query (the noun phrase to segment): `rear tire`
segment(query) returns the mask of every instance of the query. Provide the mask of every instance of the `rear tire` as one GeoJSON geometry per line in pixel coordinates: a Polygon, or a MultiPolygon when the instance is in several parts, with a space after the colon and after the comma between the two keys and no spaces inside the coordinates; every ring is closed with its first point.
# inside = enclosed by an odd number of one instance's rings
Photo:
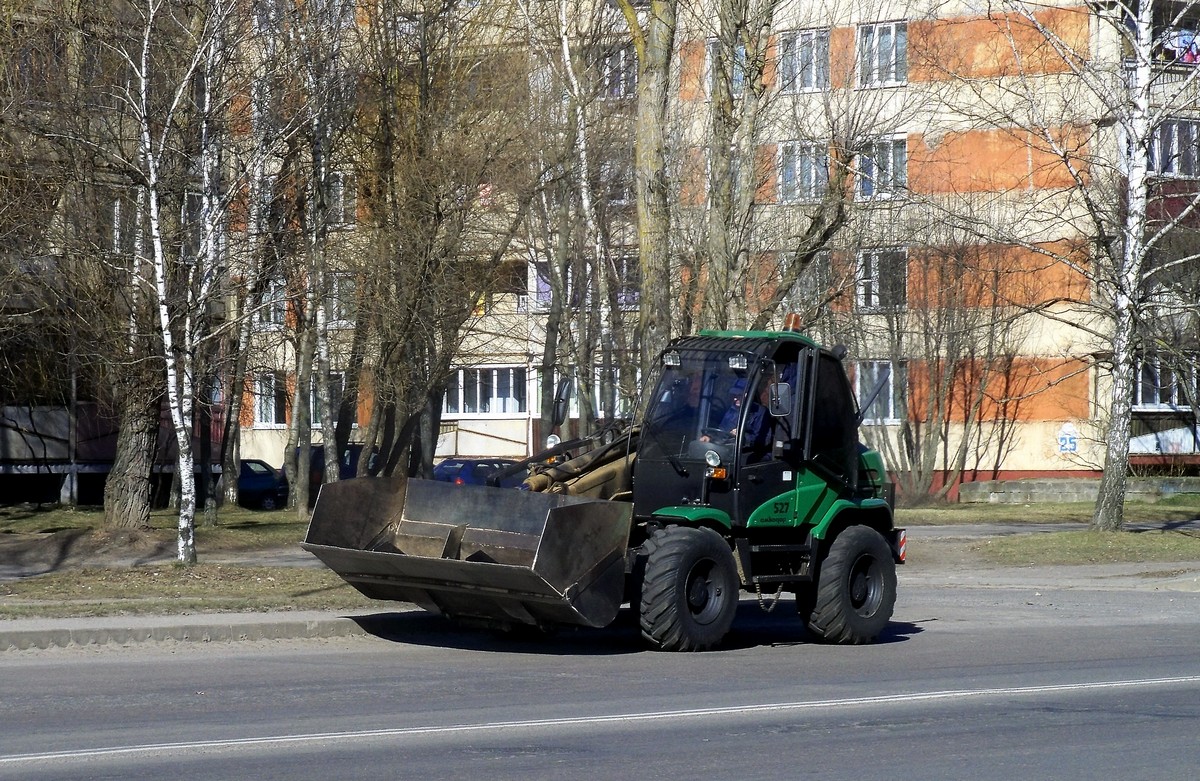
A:
{"type": "Polygon", "coordinates": [[[813,610],[808,619],[808,628],[821,640],[832,643],[863,644],[875,641],[891,619],[896,596],[896,566],[889,546],[882,536],[872,528],[856,525],[847,528],[835,538],[825,559],[821,564],[813,610]]]}
{"type": "Polygon", "coordinates": [[[671,526],[653,532],[644,545],[645,565],[639,609],[641,635],[658,651],[702,651],[717,645],[728,631],[734,619],[739,597],[739,586],[733,554],[724,539],[712,529],[671,526]]]}

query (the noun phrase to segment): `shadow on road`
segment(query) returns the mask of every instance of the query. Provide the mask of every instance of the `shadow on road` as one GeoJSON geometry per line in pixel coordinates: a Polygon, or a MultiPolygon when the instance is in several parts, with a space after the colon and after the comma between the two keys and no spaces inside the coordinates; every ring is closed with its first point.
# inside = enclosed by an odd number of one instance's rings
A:
{"type": "Polygon", "coordinates": [[[634,623],[627,623],[624,609],[612,625],[601,629],[564,626],[552,631],[542,631],[532,627],[522,627],[507,631],[489,628],[479,628],[425,612],[382,613],[353,617],[359,626],[369,634],[391,642],[466,650],[542,655],[586,656],[636,653],[645,650],[634,623]]]}
{"type": "MultiPolygon", "coordinates": [[[[381,613],[359,616],[353,618],[366,633],[390,642],[466,650],[539,655],[572,656],[614,655],[650,652],[640,635],[636,613],[624,607],[611,625],[600,629],[564,626],[548,632],[525,626],[509,631],[471,626],[425,612],[381,613]]],[[[778,611],[766,613],[751,601],[742,601],[732,628],[715,653],[763,647],[783,647],[799,645],[817,645],[795,613],[790,603],[780,605],[778,611]]],[[[892,621],[876,643],[889,644],[902,642],[924,630],[915,624],[892,621]]]]}

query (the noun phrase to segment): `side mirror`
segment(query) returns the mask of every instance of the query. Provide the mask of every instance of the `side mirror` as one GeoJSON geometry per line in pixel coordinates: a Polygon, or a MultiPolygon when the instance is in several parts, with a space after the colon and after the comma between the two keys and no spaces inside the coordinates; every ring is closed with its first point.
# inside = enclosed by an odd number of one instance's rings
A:
{"type": "Polygon", "coordinates": [[[569,410],[569,405],[571,390],[573,384],[571,379],[565,378],[559,381],[558,387],[554,398],[551,424],[553,428],[559,428],[566,420],[569,410]]]}
{"type": "Polygon", "coordinates": [[[792,406],[791,387],[788,383],[772,383],[769,387],[769,394],[768,411],[774,417],[784,417],[790,414],[792,406]]]}

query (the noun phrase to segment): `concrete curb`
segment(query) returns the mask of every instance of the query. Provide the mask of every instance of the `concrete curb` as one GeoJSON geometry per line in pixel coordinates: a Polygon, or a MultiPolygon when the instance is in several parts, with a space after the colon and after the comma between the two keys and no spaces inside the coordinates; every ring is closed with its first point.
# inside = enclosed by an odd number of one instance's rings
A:
{"type": "Polygon", "coordinates": [[[272,613],[268,614],[246,614],[179,616],[142,616],[78,619],[0,621],[0,652],[57,648],[81,648],[120,647],[149,642],[175,641],[200,643],[331,638],[367,635],[351,615],[305,613],[301,614],[272,613]]]}
{"type": "MultiPolygon", "coordinates": [[[[381,602],[377,609],[346,613],[312,611],[175,615],[119,616],[89,618],[0,620],[0,652],[60,648],[116,648],[151,642],[196,642],[201,643],[334,638],[369,635],[356,619],[385,612],[419,610],[416,606],[381,602]]],[[[1200,593],[1200,562],[1164,562],[1097,566],[1045,567],[1000,567],[958,566],[926,568],[903,567],[899,574],[902,581],[913,585],[945,587],[1119,590],[1200,593]]],[[[1044,525],[909,527],[910,539],[970,539],[983,535],[1013,534],[1062,530],[1073,525],[1044,525]]],[[[279,554],[287,565],[320,566],[316,559],[289,551],[279,554]]],[[[1175,526],[1200,529],[1200,521],[1189,521],[1175,526]]],[[[1133,527],[1157,528],[1162,524],[1138,524],[1133,527]]],[[[262,552],[252,554],[261,562],[262,552]]]]}
{"type": "MultiPolygon", "coordinates": [[[[357,619],[386,612],[407,612],[418,608],[389,602],[385,608],[354,613],[295,612],[127,616],[85,618],[0,620],[0,652],[76,648],[116,648],[160,642],[202,643],[339,638],[371,635],[357,619]]],[[[1102,575],[1090,567],[1064,568],[971,568],[925,572],[903,569],[899,573],[902,584],[944,588],[1025,589],[1052,591],[1098,590],[1200,593],[1200,571],[1194,563],[1184,569],[1155,577],[1142,565],[1110,566],[1102,575]]]]}

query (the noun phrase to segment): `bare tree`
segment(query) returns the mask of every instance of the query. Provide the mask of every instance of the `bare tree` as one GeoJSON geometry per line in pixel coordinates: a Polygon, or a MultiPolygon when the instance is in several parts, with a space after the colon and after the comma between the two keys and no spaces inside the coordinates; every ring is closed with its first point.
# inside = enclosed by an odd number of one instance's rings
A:
{"type": "Polygon", "coordinates": [[[24,151],[14,170],[26,193],[25,209],[43,210],[35,216],[27,213],[27,228],[14,248],[25,259],[29,300],[46,315],[62,317],[68,333],[76,335],[63,358],[75,377],[97,401],[96,414],[118,426],[115,457],[105,484],[105,525],[135,528],[149,526],[151,476],[159,423],[162,364],[152,303],[139,253],[144,247],[142,199],[136,194],[141,178],[131,156],[136,148],[125,129],[129,69],[117,54],[120,43],[125,42],[132,18],[126,6],[94,8],[74,3],[54,7],[12,4],[4,29],[18,66],[7,72],[10,103],[2,118],[6,138],[19,140],[24,151]]]}
{"type": "Polygon", "coordinates": [[[630,134],[639,66],[621,15],[608,5],[591,6],[565,1],[552,5],[522,5],[530,37],[535,87],[531,92],[530,126],[539,132],[538,154],[527,162],[540,185],[526,227],[525,243],[532,262],[535,286],[532,304],[546,313],[540,381],[544,430],[548,428],[557,382],[569,375],[577,385],[581,434],[621,414],[637,396],[638,358],[630,348],[634,328],[630,318],[636,296],[640,295],[633,227],[634,165],[630,134]]]}
{"type": "Polygon", "coordinates": [[[308,514],[312,423],[317,418],[324,440],[322,472],[326,481],[339,479],[339,454],[336,439],[330,355],[329,298],[333,272],[330,261],[332,228],[353,220],[357,191],[352,162],[342,152],[355,112],[354,71],[343,49],[350,44],[356,22],[353,6],[345,1],[292,5],[273,22],[281,29],[290,61],[299,66],[291,81],[296,133],[289,138],[296,155],[296,212],[301,250],[285,264],[293,322],[295,383],[283,462],[291,490],[288,497],[303,518],[308,514]]]}
{"type": "Polygon", "coordinates": [[[237,4],[217,0],[202,6],[149,2],[140,8],[137,48],[124,51],[134,80],[128,97],[138,139],[136,162],[142,181],[148,238],[145,260],[158,316],[166,379],[166,395],[177,451],[176,470],[180,484],[178,560],[194,564],[196,557],[194,530],[196,509],[195,456],[192,445],[198,376],[197,358],[203,345],[215,340],[214,326],[209,313],[225,271],[219,235],[228,198],[221,185],[221,110],[216,96],[223,94],[223,63],[228,59],[228,39],[237,4]],[[167,209],[173,206],[181,215],[173,236],[167,209]]]}
{"type": "Polygon", "coordinates": [[[362,52],[366,63],[354,147],[365,180],[363,209],[371,270],[362,280],[359,323],[371,336],[366,372],[373,396],[372,416],[362,434],[364,459],[377,448],[382,472],[425,473],[430,470],[443,394],[467,325],[503,273],[505,257],[530,205],[530,191],[516,159],[525,154],[523,110],[527,96],[526,57],[508,41],[491,41],[486,33],[513,29],[512,8],[468,9],[454,3],[418,5],[386,2],[372,12],[362,52]]]}
{"type": "Polygon", "coordinates": [[[255,326],[274,320],[280,302],[274,299],[286,260],[295,254],[294,228],[297,206],[289,194],[289,175],[298,151],[292,141],[303,124],[298,109],[303,108],[292,81],[300,70],[297,51],[288,46],[282,5],[265,5],[241,21],[246,31],[237,42],[229,67],[234,94],[241,98],[227,106],[231,140],[227,150],[231,190],[237,194],[233,207],[244,212],[244,224],[229,226],[229,292],[232,308],[239,316],[225,330],[225,344],[222,352],[225,407],[225,423],[221,459],[226,502],[237,503],[237,476],[240,470],[240,437],[244,399],[253,398],[254,386],[246,393],[256,341],[263,341],[255,326]]]}
{"type": "Polygon", "coordinates": [[[1027,361],[1013,360],[1030,329],[1019,308],[1010,303],[1019,287],[1031,288],[1029,277],[1007,266],[1005,248],[981,246],[966,236],[935,225],[913,226],[911,247],[862,247],[844,261],[855,269],[854,284],[830,315],[828,327],[854,345],[853,378],[864,403],[880,384],[883,389],[864,410],[866,436],[883,452],[906,502],[917,503],[949,495],[971,464],[990,453],[998,462],[1013,445],[1012,421],[1019,415],[1024,395],[1032,392],[1027,361]]]}
{"type": "Polygon", "coordinates": [[[985,237],[1019,244],[1088,281],[1091,295],[1076,296],[1054,308],[1043,302],[1039,311],[1094,340],[1098,368],[1107,370],[1102,410],[1103,474],[1092,524],[1095,529],[1116,530],[1122,526],[1136,360],[1151,312],[1149,294],[1179,267],[1196,262],[1193,253],[1171,258],[1165,254],[1171,236],[1194,219],[1198,201],[1195,188],[1177,187],[1169,181],[1176,176],[1196,178],[1194,144],[1186,135],[1200,70],[1172,64],[1169,50],[1176,32],[1197,16],[1194,2],[1117,3],[1111,6],[1050,9],[1011,0],[992,13],[978,31],[1006,44],[1003,89],[985,88],[979,80],[963,80],[971,107],[962,109],[982,125],[1008,131],[1025,145],[1040,190],[1010,193],[992,219],[976,226],[985,237]],[[1056,244],[1039,237],[1059,238],[1056,244]]]}
{"type": "Polygon", "coordinates": [[[668,147],[672,68],[676,60],[676,35],[678,0],[651,0],[646,6],[629,0],[615,0],[625,18],[637,57],[638,67],[637,92],[638,97],[634,134],[637,226],[641,280],[655,280],[655,284],[647,286],[639,300],[639,319],[632,348],[640,353],[643,382],[642,402],[651,387],[649,380],[655,368],[654,362],[673,334],[675,306],[674,292],[674,270],[671,260],[672,192],[668,167],[668,147]]]}

